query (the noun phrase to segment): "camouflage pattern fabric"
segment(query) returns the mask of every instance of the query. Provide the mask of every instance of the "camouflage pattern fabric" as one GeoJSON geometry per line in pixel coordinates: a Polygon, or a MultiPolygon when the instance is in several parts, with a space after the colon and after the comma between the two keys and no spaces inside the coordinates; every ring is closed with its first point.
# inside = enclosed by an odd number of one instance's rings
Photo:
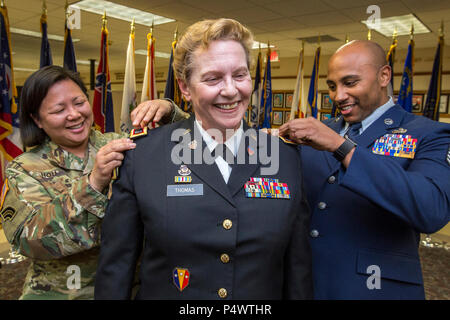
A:
{"type": "Polygon", "coordinates": [[[115,133],[102,134],[92,129],[89,139],[89,145],[83,160],[48,140],[44,144],[24,153],[10,162],[5,173],[7,179],[1,195],[0,216],[7,239],[18,252],[33,259],[24,284],[24,289],[21,299],[93,299],[94,281],[99,249],[100,223],[105,211],[107,200],[106,195],[93,189],[88,182],[88,176],[93,167],[97,151],[111,140],[125,137],[115,133]],[[70,266],[76,266],[80,272],[79,289],[69,285],[71,273],[70,266]]]}

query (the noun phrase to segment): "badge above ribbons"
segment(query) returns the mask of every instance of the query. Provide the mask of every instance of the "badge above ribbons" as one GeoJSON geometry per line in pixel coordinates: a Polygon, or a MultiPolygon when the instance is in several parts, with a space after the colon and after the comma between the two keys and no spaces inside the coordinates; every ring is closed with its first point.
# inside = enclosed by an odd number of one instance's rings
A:
{"type": "Polygon", "coordinates": [[[188,269],[179,268],[175,268],[173,271],[173,282],[180,292],[184,290],[188,285],[189,284],[190,274],[188,269]]]}
{"type": "Polygon", "coordinates": [[[394,134],[386,134],[375,141],[372,151],[373,153],[381,155],[398,157],[414,159],[417,143],[417,139],[413,139],[410,135],[394,134]]]}

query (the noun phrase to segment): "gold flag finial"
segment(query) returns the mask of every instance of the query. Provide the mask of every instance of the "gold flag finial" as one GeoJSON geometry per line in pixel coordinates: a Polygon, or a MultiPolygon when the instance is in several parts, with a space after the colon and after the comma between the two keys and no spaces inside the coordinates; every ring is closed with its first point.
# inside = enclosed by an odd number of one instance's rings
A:
{"type": "Polygon", "coordinates": [[[177,41],[178,37],[178,26],[177,24],[176,29],[174,33],[174,41],[177,41]]]}
{"type": "Polygon", "coordinates": [[[372,39],[371,29],[369,29],[368,32],[367,36],[367,40],[371,41],[372,39]]]}
{"type": "Polygon", "coordinates": [[[321,42],[321,36],[319,32],[318,39],[318,45],[320,48],[321,42]]]}
{"type": "Polygon", "coordinates": [[[47,14],[47,7],[46,2],[47,1],[43,0],[42,13],[44,13],[42,14],[46,16],[47,14]]]}
{"type": "Polygon", "coordinates": [[[135,31],[135,18],[133,18],[133,19],[130,26],[130,33],[134,35],[135,31]]]}
{"type": "Polygon", "coordinates": [[[152,21],[152,24],[150,28],[150,32],[153,36],[154,24],[154,18],[152,21]]]}
{"type": "Polygon", "coordinates": [[[345,41],[345,43],[348,43],[349,41],[349,36],[350,35],[346,34],[345,41]]]}
{"type": "Polygon", "coordinates": [[[442,19],[441,21],[441,25],[439,29],[439,37],[443,38],[444,36],[444,23],[442,19]]]}
{"type": "Polygon", "coordinates": [[[6,4],[5,6],[5,1],[3,0],[1,0],[1,5],[0,3],[1,8],[5,8],[6,4]]]}
{"type": "Polygon", "coordinates": [[[397,27],[395,27],[394,30],[392,37],[392,38],[394,42],[397,38],[398,32],[397,31],[397,27]]]}
{"type": "Polygon", "coordinates": [[[106,11],[104,11],[104,13],[102,17],[102,27],[105,28],[106,28],[107,20],[106,11]]]}
{"type": "Polygon", "coordinates": [[[414,36],[414,24],[411,25],[410,34],[410,40],[413,40],[414,36]]]}

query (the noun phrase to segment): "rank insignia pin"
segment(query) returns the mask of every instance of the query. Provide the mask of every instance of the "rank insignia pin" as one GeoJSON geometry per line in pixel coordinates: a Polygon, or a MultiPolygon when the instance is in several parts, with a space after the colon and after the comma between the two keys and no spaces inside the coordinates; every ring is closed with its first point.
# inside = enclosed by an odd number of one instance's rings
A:
{"type": "Polygon", "coordinates": [[[146,127],[142,128],[136,129],[131,130],[129,138],[130,137],[132,139],[147,135],[148,133],[148,128],[146,127]]]}
{"type": "Polygon", "coordinates": [[[174,284],[180,292],[184,290],[188,285],[189,284],[190,274],[188,269],[179,268],[175,268],[173,271],[173,282],[174,284]]]}
{"type": "Polygon", "coordinates": [[[178,169],[178,173],[182,176],[189,176],[191,173],[190,169],[185,165],[181,165],[179,171],[178,169]]]}

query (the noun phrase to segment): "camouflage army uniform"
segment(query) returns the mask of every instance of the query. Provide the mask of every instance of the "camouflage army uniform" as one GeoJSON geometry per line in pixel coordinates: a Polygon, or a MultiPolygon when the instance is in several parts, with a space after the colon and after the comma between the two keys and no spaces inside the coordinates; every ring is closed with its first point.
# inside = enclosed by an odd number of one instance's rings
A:
{"type": "MultiPolygon", "coordinates": [[[[33,259],[27,274],[21,299],[94,299],[94,281],[99,251],[100,222],[104,215],[108,196],[93,189],[88,182],[88,176],[93,167],[97,151],[111,140],[126,137],[125,134],[107,133],[106,135],[92,129],[87,153],[83,159],[65,151],[50,140],[14,159],[8,166],[6,173],[6,181],[1,195],[0,218],[7,238],[14,248],[24,255],[33,259]],[[72,278],[71,266],[77,266],[81,272],[80,289],[69,289],[68,283],[72,278]]],[[[162,119],[162,123],[174,122],[190,117],[176,106],[171,114],[162,119]]]]}
{"type": "Polygon", "coordinates": [[[105,211],[107,200],[106,195],[93,189],[88,182],[88,177],[93,167],[97,151],[111,140],[124,137],[115,133],[102,134],[92,129],[89,139],[89,147],[83,160],[48,140],[41,145],[19,156],[11,162],[6,170],[7,181],[2,194],[2,203],[1,214],[5,235],[14,248],[24,255],[33,259],[25,281],[23,294],[20,299],[92,299],[94,291],[94,280],[97,264],[100,227],[100,223],[105,211]],[[80,289],[70,289],[73,285],[67,285],[72,272],[67,273],[68,267],[76,265],[81,270],[80,289]]]}

